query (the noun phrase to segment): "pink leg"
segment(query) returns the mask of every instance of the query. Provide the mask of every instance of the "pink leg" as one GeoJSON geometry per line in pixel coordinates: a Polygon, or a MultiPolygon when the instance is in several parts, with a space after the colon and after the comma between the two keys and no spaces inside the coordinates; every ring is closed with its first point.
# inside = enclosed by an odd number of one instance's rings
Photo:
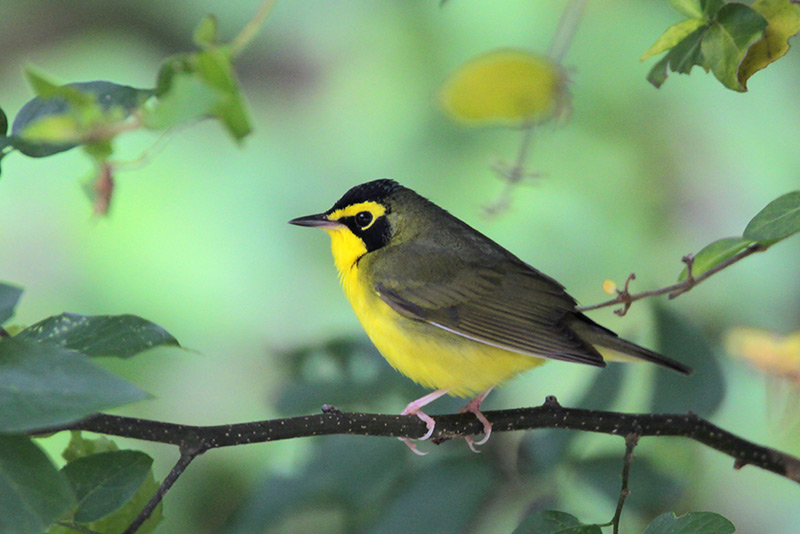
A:
{"type": "MultiPolygon", "coordinates": [[[[415,415],[426,424],[428,431],[420,440],[427,440],[432,434],[435,427],[435,420],[420,410],[421,408],[434,401],[447,393],[447,389],[439,389],[408,404],[405,409],[401,412],[401,415],[415,415]]],[[[415,454],[422,455],[428,454],[418,450],[415,444],[413,444],[409,438],[397,438],[405,443],[415,454]]]]}
{"type": "Polygon", "coordinates": [[[472,436],[466,436],[465,439],[468,445],[472,451],[478,453],[479,451],[473,446],[477,445],[481,445],[487,442],[491,435],[492,425],[480,411],[480,406],[493,388],[490,388],[475,398],[460,409],[460,413],[469,412],[474,414],[479,421],[483,424],[485,437],[479,441],[474,442],[472,436]]]}

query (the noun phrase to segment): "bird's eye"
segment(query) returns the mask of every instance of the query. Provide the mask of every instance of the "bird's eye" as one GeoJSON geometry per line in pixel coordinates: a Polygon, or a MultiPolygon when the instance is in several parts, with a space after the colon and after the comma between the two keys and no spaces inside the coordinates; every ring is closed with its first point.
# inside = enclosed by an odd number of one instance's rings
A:
{"type": "Polygon", "coordinates": [[[373,217],[371,213],[367,211],[363,211],[355,214],[355,221],[357,225],[361,228],[365,228],[371,224],[373,217]]]}

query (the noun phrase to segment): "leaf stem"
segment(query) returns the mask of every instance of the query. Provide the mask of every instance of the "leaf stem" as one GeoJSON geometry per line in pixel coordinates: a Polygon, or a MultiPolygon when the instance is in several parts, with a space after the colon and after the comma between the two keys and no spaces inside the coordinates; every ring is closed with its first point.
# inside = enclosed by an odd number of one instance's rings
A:
{"type": "Polygon", "coordinates": [[[262,0],[262,1],[257,11],[250,21],[245,25],[237,36],[231,41],[230,48],[231,52],[234,57],[240,54],[249,44],[257,34],[266,19],[274,6],[278,0],[262,0]]]}
{"type": "Polygon", "coordinates": [[[560,20],[558,27],[551,43],[549,55],[554,62],[560,63],[568,50],[574,39],[579,24],[582,18],[584,9],[588,0],[571,0],[565,9],[560,20]]]}

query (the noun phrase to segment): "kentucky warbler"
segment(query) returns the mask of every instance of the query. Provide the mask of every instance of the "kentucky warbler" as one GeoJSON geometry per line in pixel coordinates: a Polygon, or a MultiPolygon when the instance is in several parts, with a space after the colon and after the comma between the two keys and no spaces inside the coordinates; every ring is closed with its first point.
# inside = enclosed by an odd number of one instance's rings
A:
{"type": "Polygon", "coordinates": [[[326,212],[290,220],[290,224],[322,228],[331,235],[333,256],[346,295],[364,329],[379,351],[393,367],[414,381],[437,390],[409,404],[402,413],[416,415],[427,424],[426,440],[433,433],[434,421],[420,409],[445,394],[460,396],[480,395],[464,407],[483,423],[486,441],[492,428],[478,407],[490,389],[521,372],[544,363],[547,358],[604,367],[605,359],[646,360],[688,375],[689,367],[625,340],[576,310],[576,303],[561,284],[522,261],[507,250],[420,195],[394,181],[381,179],[353,187],[326,212]]]}

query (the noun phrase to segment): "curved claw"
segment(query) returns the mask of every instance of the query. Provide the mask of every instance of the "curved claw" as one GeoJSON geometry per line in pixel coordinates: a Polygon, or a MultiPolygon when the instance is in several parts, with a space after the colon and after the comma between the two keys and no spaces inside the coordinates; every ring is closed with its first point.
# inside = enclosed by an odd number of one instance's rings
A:
{"type": "Polygon", "coordinates": [[[482,423],[484,432],[484,437],[476,443],[471,436],[466,436],[465,440],[470,448],[474,452],[479,452],[475,447],[486,443],[490,438],[492,431],[492,425],[479,409],[481,404],[491,390],[491,388],[474,399],[460,409],[460,413],[470,412],[474,414],[478,420],[482,423]]]}
{"type": "Polygon", "coordinates": [[[415,454],[419,456],[424,456],[428,454],[427,452],[420,451],[412,440],[408,438],[400,437],[399,440],[405,443],[408,448],[415,454]]]}

